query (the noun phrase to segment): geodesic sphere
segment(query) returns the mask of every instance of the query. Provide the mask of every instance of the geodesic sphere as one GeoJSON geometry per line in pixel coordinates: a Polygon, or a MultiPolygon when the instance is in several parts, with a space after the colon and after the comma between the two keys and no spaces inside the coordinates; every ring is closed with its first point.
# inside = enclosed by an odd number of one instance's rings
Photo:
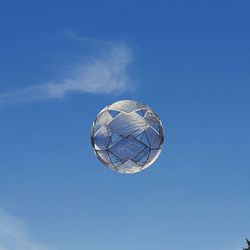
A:
{"type": "Polygon", "coordinates": [[[113,170],[123,173],[136,173],[148,167],[158,158],[163,146],[164,137],[162,124],[158,116],[146,105],[136,101],[130,100],[123,100],[114,103],[104,108],[97,116],[93,124],[91,135],[91,140],[94,151],[98,159],[106,166],[113,170]]]}

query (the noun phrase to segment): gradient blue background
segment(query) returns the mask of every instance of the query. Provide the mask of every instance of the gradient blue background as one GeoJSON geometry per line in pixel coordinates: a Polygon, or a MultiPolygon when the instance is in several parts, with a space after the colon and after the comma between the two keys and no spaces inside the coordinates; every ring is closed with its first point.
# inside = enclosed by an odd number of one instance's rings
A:
{"type": "Polygon", "coordinates": [[[0,3],[0,89],[1,93],[49,80],[60,72],[60,67],[79,55],[83,56],[93,49],[91,44],[71,39],[64,35],[66,31],[76,32],[84,36],[105,41],[125,41],[134,51],[134,59],[128,71],[134,82],[134,90],[118,95],[103,95],[77,94],[68,96],[63,99],[8,105],[0,108],[0,207],[26,222],[32,237],[50,244],[61,250],[179,250],[234,250],[243,248],[245,237],[250,237],[250,72],[250,0],[232,1],[217,0],[203,1],[45,1],[9,1],[0,3]],[[162,119],[166,134],[165,147],[158,161],[148,169],[136,175],[123,175],[108,170],[97,161],[90,145],[90,128],[96,115],[105,105],[121,99],[135,99],[146,103],[154,109],[162,119]]]}

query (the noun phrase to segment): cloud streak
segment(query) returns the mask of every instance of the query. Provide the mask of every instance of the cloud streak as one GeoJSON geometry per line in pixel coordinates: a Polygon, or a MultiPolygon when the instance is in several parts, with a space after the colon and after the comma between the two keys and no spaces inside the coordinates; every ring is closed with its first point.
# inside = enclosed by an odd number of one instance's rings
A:
{"type": "Polygon", "coordinates": [[[0,105],[23,102],[49,99],[62,98],[71,93],[107,94],[120,93],[128,90],[131,86],[131,81],[128,75],[128,67],[132,59],[132,51],[125,43],[109,43],[102,47],[101,51],[97,55],[90,58],[86,61],[81,62],[75,65],[68,71],[68,75],[59,81],[52,81],[41,84],[35,85],[16,91],[0,94],[0,105]]]}
{"type": "Polygon", "coordinates": [[[84,37],[77,33],[71,31],[67,31],[63,33],[68,37],[73,39],[82,41],[87,42],[99,44],[108,44],[108,42],[106,42],[95,39],[87,37],[84,37]]]}
{"type": "Polygon", "coordinates": [[[9,214],[1,210],[0,211],[0,250],[14,250],[18,249],[19,250],[55,250],[55,248],[53,248],[40,242],[33,240],[28,233],[26,228],[23,222],[9,214]]]}

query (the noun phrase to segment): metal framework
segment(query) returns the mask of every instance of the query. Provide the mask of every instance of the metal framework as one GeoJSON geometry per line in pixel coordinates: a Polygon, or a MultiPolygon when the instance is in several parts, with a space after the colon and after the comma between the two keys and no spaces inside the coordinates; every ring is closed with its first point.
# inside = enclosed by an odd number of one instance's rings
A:
{"type": "Polygon", "coordinates": [[[103,164],[113,170],[123,173],[136,173],[150,166],[158,157],[163,147],[164,135],[161,120],[148,106],[138,102],[130,100],[124,100],[112,104],[103,109],[98,115],[94,121],[91,133],[91,142],[97,157],[103,164]]]}

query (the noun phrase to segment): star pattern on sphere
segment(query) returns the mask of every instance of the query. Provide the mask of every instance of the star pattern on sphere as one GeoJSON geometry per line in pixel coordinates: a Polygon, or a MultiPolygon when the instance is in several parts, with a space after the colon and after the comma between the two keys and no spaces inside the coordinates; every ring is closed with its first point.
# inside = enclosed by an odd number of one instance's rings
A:
{"type": "Polygon", "coordinates": [[[123,173],[136,173],[150,166],[158,157],[162,149],[164,138],[163,127],[160,119],[149,107],[142,103],[130,100],[125,100],[123,101],[119,101],[108,106],[99,113],[94,122],[91,133],[91,141],[97,158],[106,166],[113,170],[123,173]]]}

